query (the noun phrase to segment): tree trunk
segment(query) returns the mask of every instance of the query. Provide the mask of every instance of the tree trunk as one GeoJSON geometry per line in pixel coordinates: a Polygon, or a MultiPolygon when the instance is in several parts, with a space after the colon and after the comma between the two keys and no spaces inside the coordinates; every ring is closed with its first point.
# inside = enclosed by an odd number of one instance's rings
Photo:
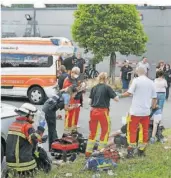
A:
{"type": "Polygon", "coordinates": [[[115,84],[115,75],[116,61],[116,56],[115,52],[112,52],[110,58],[110,75],[112,83],[113,84],[115,84]]]}

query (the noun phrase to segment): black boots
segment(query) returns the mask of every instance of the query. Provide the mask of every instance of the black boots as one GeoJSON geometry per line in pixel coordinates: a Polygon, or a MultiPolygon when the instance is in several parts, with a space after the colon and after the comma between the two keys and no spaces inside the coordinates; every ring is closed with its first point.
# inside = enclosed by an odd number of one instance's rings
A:
{"type": "Polygon", "coordinates": [[[141,157],[145,157],[146,155],[145,154],[145,150],[139,150],[138,148],[138,156],[141,157]]]}
{"type": "Polygon", "coordinates": [[[134,157],[134,149],[132,148],[128,148],[127,152],[128,152],[127,156],[125,156],[129,159],[134,157]]]}
{"type": "MultiPolygon", "coordinates": [[[[136,153],[133,152],[137,151],[133,148],[128,148],[127,152],[128,152],[127,156],[126,156],[128,159],[133,158],[134,158],[134,157],[136,153]]],[[[145,150],[142,150],[138,149],[137,152],[138,157],[145,157],[145,150]]]]}

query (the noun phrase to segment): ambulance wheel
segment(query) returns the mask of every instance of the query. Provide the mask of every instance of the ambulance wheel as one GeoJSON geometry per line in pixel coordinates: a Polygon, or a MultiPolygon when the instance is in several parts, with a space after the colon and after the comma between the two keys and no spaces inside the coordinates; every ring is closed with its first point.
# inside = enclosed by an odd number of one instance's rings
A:
{"type": "Polygon", "coordinates": [[[43,104],[45,100],[45,96],[46,98],[44,91],[41,87],[35,86],[31,88],[30,88],[28,92],[28,97],[31,103],[34,104],[38,104],[36,105],[40,104],[43,104]]]}

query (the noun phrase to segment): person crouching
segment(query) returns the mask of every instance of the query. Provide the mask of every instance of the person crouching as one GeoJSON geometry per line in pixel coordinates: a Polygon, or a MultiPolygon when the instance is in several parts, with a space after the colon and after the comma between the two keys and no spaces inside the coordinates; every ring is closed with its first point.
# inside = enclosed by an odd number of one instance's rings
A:
{"type": "Polygon", "coordinates": [[[37,111],[37,108],[31,104],[27,103],[24,103],[20,108],[15,110],[16,113],[20,115],[17,117],[15,122],[14,122],[10,125],[7,139],[6,144],[6,160],[8,168],[9,168],[15,171],[20,175],[33,173],[33,171],[37,166],[36,161],[33,155],[36,145],[39,140],[41,143],[41,139],[44,131],[44,128],[39,126],[37,131],[36,132],[32,125],[34,122],[34,117],[37,111]]]}

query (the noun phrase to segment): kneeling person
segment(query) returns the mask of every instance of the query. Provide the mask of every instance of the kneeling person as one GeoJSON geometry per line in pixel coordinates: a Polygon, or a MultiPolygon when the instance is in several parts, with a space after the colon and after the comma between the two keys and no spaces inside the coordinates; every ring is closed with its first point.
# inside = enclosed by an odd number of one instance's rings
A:
{"type": "Polygon", "coordinates": [[[44,130],[45,129],[39,126],[37,131],[36,132],[32,125],[33,123],[34,116],[37,111],[36,106],[35,108],[32,104],[26,103],[25,103],[18,109],[14,111],[20,115],[20,116],[15,119],[17,120],[10,125],[7,139],[6,150],[6,156],[7,166],[12,169],[16,170],[18,172],[25,172],[34,170],[37,166],[36,162],[33,155],[35,147],[38,141],[41,141],[41,137],[43,134],[44,130]]]}

